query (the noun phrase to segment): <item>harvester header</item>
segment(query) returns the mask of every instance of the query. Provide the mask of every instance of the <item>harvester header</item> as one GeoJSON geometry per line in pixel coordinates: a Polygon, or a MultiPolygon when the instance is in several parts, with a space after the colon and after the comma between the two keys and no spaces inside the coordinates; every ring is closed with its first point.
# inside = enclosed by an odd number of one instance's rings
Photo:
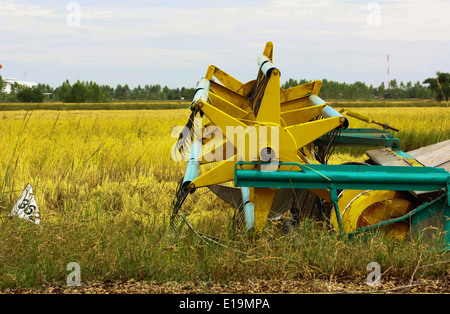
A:
{"type": "MultiPolygon", "coordinates": [[[[450,174],[445,167],[450,166],[450,154],[446,155],[438,168],[420,162],[420,153],[414,157],[400,150],[400,141],[387,131],[398,129],[345,108],[338,111],[319,96],[322,82],[317,80],[284,90],[280,83],[281,72],[273,61],[273,44],[268,42],[261,56],[257,58],[257,78],[244,84],[215,65],[209,66],[205,75],[198,83],[192,103],[190,117],[176,145],[177,153],[184,155],[187,161],[186,170],[173,203],[173,222],[186,197],[200,188],[208,188],[220,198],[234,205],[238,214],[244,217],[245,232],[255,234],[263,232],[267,220],[289,220],[294,223],[307,213],[328,220],[331,227],[342,233],[353,234],[381,225],[386,226],[394,237],[403,238],[416,231],[431,218],[437,218],[441,228],[447,233],[446,241],[450,246],[450,205],[449,196],[450,174]],[[335,146],[350,146],[361,145],[379,147],[367,152],[369,159],[367,163],[352,163],[331,166],[328,162],[335,146]],[[384,128],[350,128],[349,116],[384,128]],[[201,166],[211,164],[208,171],[202,171],[201,166]],[[400,159],[404,164],[394,163],[400,159]]],[[[435,149],[433,153],[440,156],[450,145],[435,149]]]]}

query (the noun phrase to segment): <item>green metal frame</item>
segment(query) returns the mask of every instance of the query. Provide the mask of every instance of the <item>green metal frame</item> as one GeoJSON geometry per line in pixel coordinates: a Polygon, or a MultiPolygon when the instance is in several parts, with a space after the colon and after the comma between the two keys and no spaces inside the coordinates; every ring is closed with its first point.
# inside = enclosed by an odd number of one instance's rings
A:
{"type": "MultiPolygon", "coordinates": [[[[432,202],[423,204],[405,216],[360,229],[355,232],[361,232],[394,222],[407,219],[440,200],[443,204],[446,215],[450,216],[450,173],[441,168],[389,166],[343,165],[334,165],[286,163],[280,163],[279,166],[295,166],[300,171],[290,170],[280,170],[270,171],[257,169],[257,167],[265,164],[258,162],[237,162],[235,166],[235,186],[240,187],[311,189],[326,189],[330,191],[331,201],[333,202],[340,230],[343,231],[338,204],[337,189],[370,190],[421,191],[429,191],[444,190],[443,194],[432,202]]],[[[444,223],[447,234],[446,239],[447,247],[450,247],[450,219],[444,223]]]]}
{"type": "Polygon", "coordinates": [[[280,165],[291,166],[297,166],[300,171],[286,171],[280,170],[272,171],[268,170],[242,169],[242,165],[251,165],[256,166],[265,164],[257,162],[237,162],[235,166],[235,185],[240,186],[269,188],[329,189],[330,185],[334,185],[337,189],[355,189],[384,190],[413,191],[413,190],[428,191],[433,191],[441,189],[446,189],[448,194],[450,179],[450,174],[444,168],[418,167],[386,166],[351,165],[304,164],[294,163],[280,163],[280,165]]]}
{"type": "MultiPolygon", "coordinates": [[[[340,134],[333,142],[338,146],[378,146],[391,147],[393,151],[400,150],[400,140],[387,131],[374,128],[347,128],[349,129],[342,130],[340,134]]],[[[327,143],[326,137],[322,137],[315,141],[320,144],[321,143],[327,143]]]]}

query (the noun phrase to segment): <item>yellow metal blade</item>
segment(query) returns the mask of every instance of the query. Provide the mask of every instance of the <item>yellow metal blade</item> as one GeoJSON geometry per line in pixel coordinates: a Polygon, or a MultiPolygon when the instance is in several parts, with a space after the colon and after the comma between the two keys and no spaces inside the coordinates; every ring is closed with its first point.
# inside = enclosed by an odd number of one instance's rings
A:
{"type": "Polygon", "coordinates": [[[196,179],[191,182],[191,186],[196,188],[205,187],[211,185],[223,183],[230,181],[234,179],[235,170],[236,156],[234,156],[229,159],[221,162],[214,168],[208,171],[200,176],[196,179]]]}
{"type": "Polygon", "coordinates": [[[315,81],[296,86],[285,90],[281,93],[281,101],[282,105],[283,103],[299,99],[299,98],[303,98],[308,97],[312,94],[316,95],[319,93],[322,83],[323,82],[316,80],[318,81],[315,81]]]}
{"type": "Polygon", "coordinates": [[[318,80],[311,82],[307,83],[294,87],[282,91],[280,96],[281,108],[281,112],[289,111],[301,108],[308,107],[309,105],[309,101],[308,97],[311,95],[318,95],[322,86],[322,82],[318,80]]]}
{"type": "Polygon", "coordinates": [[[326,201],[331,202],[331,198],[329,190],[323,189],[308,189],[309,191],[322,199],[326,201]]]}
{"type": "Polygon", "coordinates": [[[266,90],[265,90],[258,113],[257,112],[256,120],[261,123],[267,123],[280,124],[280,72],[277,70],[273,70],[267,84],[266,90]]]}
{"type": "MultiPolygon", "coordinates": [[[[233,103],[236,106],[244,110],[250,110],[249,103],[249,99],[242,95],[229,89],[222,85],[211,80],[210,85],[210,90],[229,102],[233,103]]],[[[211,92],[210,95],[212,94],[211,92]]]]}
{"type": "Polygon", "coordinates": [[[310,106],[308,97],[304,97],[302,98],[295,99],[287,102],[282,102],[281,105],[281,112],[282,112],[303,108],[310,106]]]}
{"type": "Polygon", "coordinates": [[[342,125],[344,122],[341,117],[332,117],[334,118],[329,118],[306,123],[296,125],[287,127],[286,126],[285,130],[290,133],[295,140],[297,149],[299,149],[308,144],[312,142],[321,136],[338,127],[342,125]]]}
{"type": "Polygon", "coordinates": [[[234,138],[228,138],[226,133],[227,127],[241,127],[244,129],[248,126],[244,123],[227,114],[215,107],[209,104],[199,100],[199,105],[204,114],[208,117],[211,122],[222,130],[226,134],[224,134],[228,139],[234,143],[234,138]]]}
{"type": "Polygon", "coordinates": [[[225,87],[235,92],[238,92],[244,85],[244,84],[224,71],[219,68],[212,65],[208,67],[208,70],[206,76],[207,79],[211,80],[214,75],[225,87]]]}
{"type": "Polygon", "coordinates": [[[313,106],[287,111],[281,113],[281,119],[283,126],[291,126],[297,124],[306,123],[320,115],[323,108],[324,108],[325,104],[323,105],[313,106]]]}
{"type": "Polygon", "coordinates": [[[269,41],[270,42],[267,42],[264,50],[263,55],[267,56],[269,58],[272,63],[273,61],[273,43],[269,41]]]}
{"type": "Polygon", "coordinates": [[[231,142],[226,139],[224,139],[222,143],[212,142],[208,142],[208,144],[203,146],[203,155],[198,159],[201,165],[209,163],[223,161],[228,159],[228,158],[237,154],[237,150],[231,142]]]}
{"type": "Polygon", "coordinates": [[[262,188],[251,188],[251,195],[250,201],[254,202],[255,227],[255,231],[260,234],[263,230],[266,222],[269,215],[272,204],[277,190],[276,189],[262,188]],[[253,195],[253,200],[251,199],[253,195]]]}
{"type": "Polygon", "coordinates": [[[218,136],[224,137],[221,130],[211,123],[206,123],[202,129],[202,133],[203,135],[202,140],[202,144],[205,145],[216,138],[218,136]]]}
{"type": "Polygon", "coordinates": [[[246,116],[250,110],[250,107],[248,107],[248,111],[244,110],[228,101],[221,97],[213,93],[210,93],[209,96],[211,101],[214,106],[215,107],[228,114],[229,115],[234,117],[238,119],[246,116]]]}

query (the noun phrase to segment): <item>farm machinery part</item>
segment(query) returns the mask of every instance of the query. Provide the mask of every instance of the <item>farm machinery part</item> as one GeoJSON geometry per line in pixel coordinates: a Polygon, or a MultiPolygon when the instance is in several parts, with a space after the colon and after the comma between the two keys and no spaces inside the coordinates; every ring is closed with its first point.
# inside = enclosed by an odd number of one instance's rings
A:
{"type": "Polygon", "coordinates": [[[350,235],[374,228],[384,227],[394,237],[404,239],[408,233],[419,232],[432,220],[436,220],[447,234],[445,240],[450,248],[450,152],[450,141],[437,144],[424,152],[405,153],[401,150],[400,141],[387,131],[398,129],[347,109],[336,110],[318,96],[322,85],[322,81],[314,81],[287,89],[282,88],[280,82],[281,71],[273,63],[273,44],[268,41],[262,55],[257,59],[258,69],[257,79],[242,83],[216,66],[209,66],[205,76],[198,83],[191,106],[191,113],[186,126],[180,134],[173,153],[187,161],[185,174],[179,185],[173,204],[172,220],[173,224],[186,197],[200,188],[208,188],[222,199],[236,206],[244,217],[246,231],[258,234],[262,232],[268,219],[278,219],[287,215],[294,220],[306,215],[328,218],[333,228],[350,235]],[[337,145],[384,146],[367,152],[372,165],[364,164],[328,165],[328,159],[337,145]],[[382,130],[374,128],[349,128],[349,117],[382,126],[382,130]],[[434,160],[434,165],[421,161],[421,157],[434,160]],[[203,165],[210,165],[208,171],[199,171],[203,165]],[[234,186],[224,184],[228,182],[234,182],[234,186]]]}

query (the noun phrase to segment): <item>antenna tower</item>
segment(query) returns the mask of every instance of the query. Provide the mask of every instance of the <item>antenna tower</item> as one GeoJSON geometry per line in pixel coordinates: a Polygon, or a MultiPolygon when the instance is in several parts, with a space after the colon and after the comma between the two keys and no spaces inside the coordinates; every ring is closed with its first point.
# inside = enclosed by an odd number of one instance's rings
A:
{"type": "Polygon", "coordinates": [[[389,53],[387,56],[387,66],[388,64],[387,73],[388,77],[387,84],[387,89],[390,89],[390,72],[389,57],[389,53]]]}

